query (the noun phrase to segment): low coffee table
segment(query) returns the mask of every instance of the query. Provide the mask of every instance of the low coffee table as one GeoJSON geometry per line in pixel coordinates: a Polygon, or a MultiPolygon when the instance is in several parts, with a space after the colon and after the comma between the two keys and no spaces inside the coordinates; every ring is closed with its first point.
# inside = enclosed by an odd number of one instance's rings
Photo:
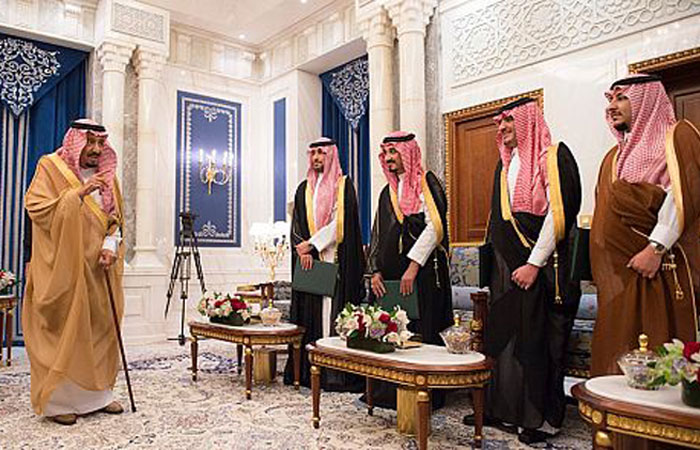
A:
{"type": "Polygon", "coordinates": [[[192,380],[197,381],[197,368],[198,340],[204,338],[209,338],[238,344],[238,373],[241,373],[241,356],[243,347],[245,347],[245,367],[246,399],[250,399],[252,394],[253,350],[253,345],[292,345],[294,352],[294,388],[299,389],[301,353],[301,344],[305,329],[291,323],[281,323],[275,326],[265,326],[258,324],[239,326],[230,326],[198,321],[189,321],[191,338],[192,374],[192,380]]]}
{"type": "Polygon", "coordinates": [[[3,315],[0,319],[0,365],[2,364],[3,356],[3,351],[2,347],[3,337],[6,344],[7,352],[7,366],[11,365],[12,340],[13,336],[13,311],[17,303],[17,299],[14,295],[6,296],[0,296],[0,311],[3,315]],[[4,331],[3,328],[3,318],[5,322],[4,331]]]}
{"type": "Polygon", "coordinates": [[[491,377],[490,366],[482,353],[461,354],[449,354],[445,347],[425,344],[418,348],[399,350],[392,353],[380,354],[367,351],[347,348],[345,342],[339,337],[322,338],[306,347],[311,365],[311,379],[313,410],[313,427],[320,428],[320,376],[322,367],[365,376],[367,380],[367,397],[368,414],[372,414],[372,379],[388,381],[417,391],[418,439],[419,450],[427,449],[428,425],[430,418],[430,403],[429,389],[472,388],[475,417],[475,446],[481,448],[484,400],[484,388],[491,377]]]}
{"type": "Polygon", "coordinates": [[[613,439],[610,433],[640,437],[649,440],[664,442],[691,448],[700,449],[700,409],[690,407],[682,404],[680,386],[673,387],[667,386],[655,391],[649,391],[634,389],[627,386],[624,375],[596,377],[576,385],[572,389],[572,394],[578,401],[579,414],[592,425],[593,449],[604,449],[613,448],[613,439]]]}

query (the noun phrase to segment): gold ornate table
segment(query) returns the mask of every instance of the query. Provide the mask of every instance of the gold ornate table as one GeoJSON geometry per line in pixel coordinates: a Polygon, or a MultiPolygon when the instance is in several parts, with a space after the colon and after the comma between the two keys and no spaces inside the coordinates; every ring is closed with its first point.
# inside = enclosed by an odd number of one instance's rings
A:
{"type": "Polygon", "coordinates": [[[692,448],[700,449],[700,409],[690,407],[683,404],[681,400],[680,386],[672,387],[666,386],[657,391],[649,391],[639,390],[628,387],[624,377],[616,375],[597,377],[578,384],[572,388],[572,394],[578,400],[580,416],[592,425],[593,439],[593,448],[597,450],[613,448],[613,434],[620,434],[692,448]]]}
{"type": "Polygon", "coordinates": [[[466,355],[451,354],[443,347],[426,344],[418,348],[400,350],[386,354],[379,354],[361,350],[347,348],[344,342],[338,337],[322,338],[306,347],[311,365],[311,379],[313,410],[312,422],[315,429],[320,427],[320,385],[321,367],[365,376],[367,381],[366,393],[368,414],[373,414],[372,394],[372,379],[388,381],[417,392],[417,420],[418,424],[417,437],[419,449],[426,449],[430,416],[430,397],[429,393],[431,389],[472,388],[475,416],[475,446],[481,448],[484,399],[484,389],[490,378],[490,365],[481,353],[474,353],[466,355]]]}
{"type": "Polygon", "coordinates": [[[198,341],[203,338],[210,338],[237,344],[237,351],[238,373],[241,374],[241,361],[244,346],[245,348],[245,368],[246,398],[250,400],[252,393],[253,361],[253,345],[291,345],[294,350],[294,383],[295,389],[299,389],[301,353],[301,344],[305,329],[296,325],[287,323],[282,323],[276,326],[264,326],[260,324],[240,326],[230,326],[190,320],[189,324],[191,337],[192,375],[192,380],[197,381],[197,367],[198,341]]]}
{"type": "Polygon", "coordinates": [[[18,300],[13,294],[9,296],[0,296],[0,313],[2,313],[2,317],[0,317],[0,365],[2,364],[3,356],[2,342],[5,340],[7,352],[7,358],[6,362],[7,366],[11,365],[12,340],[13,336],[13,312],[18,300]],[[3,331],[3,320],[4,318],[5,325],[3,331]]]}

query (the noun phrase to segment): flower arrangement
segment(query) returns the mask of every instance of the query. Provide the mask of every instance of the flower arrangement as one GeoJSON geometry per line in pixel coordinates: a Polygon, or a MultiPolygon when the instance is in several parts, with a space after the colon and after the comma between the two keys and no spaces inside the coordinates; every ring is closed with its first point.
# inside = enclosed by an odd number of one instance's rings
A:
{"type": "Polygon", "coordinates": [[[9,289],[15,285],[16,281],[16,276],[11,272],[0,268],[0,294],[9,293],[9,289]]]}
{"type": "Polygon", "coordinates": [[[652,369],[653,379],[650,384],[651,388],[667,384],[674,386],[682,382],[683,387],[682,396],[683,402],[690,406],[700,407],[700,342],[690,342],[684,343],[676,338],[673,341],[657,348],[656,352],[659,356],[658,360],[650,364],[652,369]]]}
{"type": "Polygon", "coordinates": [[[335,320],[335,331],[345,340],[349,348],[358,348],[383,353],[393,351],[396,346],[403,346],[413,334],[407,328],[409,321],[406,312],[397,306],[390,313],[377,306],[360,305],[356,306],[348,303],[335,320]]]}
{"type": "Polygon", "coordinates": [[[246,302],[239,296],[233,296],[229,294],[215,293],[213,295],[205,293],[198,303],[197,309],[200,314],[208,317],[211,322],[216,323],[239,326],[249,322],[250,316],[246,302]]]}

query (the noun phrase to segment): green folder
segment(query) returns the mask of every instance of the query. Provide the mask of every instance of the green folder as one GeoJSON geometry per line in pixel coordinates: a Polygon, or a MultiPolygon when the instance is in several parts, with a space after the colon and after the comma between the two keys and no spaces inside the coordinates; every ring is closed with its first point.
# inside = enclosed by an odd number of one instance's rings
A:
{"type": "Polygon", "coordinates": [[[386,294],[382,297],[377,299],[377,303],[386,311],[392,311],[396,305],[405,310],[409,318],[414,320],[420,318],[418,307],[418,302],[417,289],[415,283],[412,293],[409,295],[405,296],[400,293],[400,280],[385,280],[384,283],[386,290],[386,294]]]}
{"type": "Polygon", "coordinates": [[[292,281],[292,289],[298,291],[323,296],[334,297],[339,267],[337,264],[314,260],[311,269],[307,270],[302,269],[299,259],[296,258],[292,281]]]}

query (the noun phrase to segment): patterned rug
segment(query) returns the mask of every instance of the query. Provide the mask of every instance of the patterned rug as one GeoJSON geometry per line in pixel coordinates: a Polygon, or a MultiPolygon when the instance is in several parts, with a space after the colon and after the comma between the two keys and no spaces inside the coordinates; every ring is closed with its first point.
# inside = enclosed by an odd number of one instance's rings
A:
{"type": "MultiPolygon", "coordinates": [[[[374,416],[369,416],[355,394],[323,393],[321,397],[321,427],[317,431],[311,427],[311,396],[308,388],[296,391],[277,382],[270,385],[254,386],[252,400],[245,401],[243,375],[236,375],[235,348],[222,343],[207,341],[200,344],[198,382],[191,382],[189,349],[169,343],[132,347],[127,350],[137,405],[137,413],[127,412],[120,416],[93,414],[80,418],[75,426],[65,427],[34,415],[29,404],[29,366],[25,355],[20,350],[11,368],[0,367],[0,449],[125,449],[146,448],[169,449],[359,449],[416,449],[415,439],[396,432],[396,412],[375,408],[374,416]]],[[[460,423],[463,415],[471,411],[465,390],[448,395],[447,406],[433,414],[429,448],[434,449],[472,448],[473,429],[460,423]]],[[[565,450],[590,448],[590,434],[573,406],[569,406],[563,432],[549,443],[538,447],[565,450]]],[[[515,437],[492,428],[485,428],[485,449],[527,449],[515,437]]],[[[129,401],[121,373],[114,392],[126,409],[129,401]]],[[[284,367],[281,357],[277,368],[284,367]]]]}

